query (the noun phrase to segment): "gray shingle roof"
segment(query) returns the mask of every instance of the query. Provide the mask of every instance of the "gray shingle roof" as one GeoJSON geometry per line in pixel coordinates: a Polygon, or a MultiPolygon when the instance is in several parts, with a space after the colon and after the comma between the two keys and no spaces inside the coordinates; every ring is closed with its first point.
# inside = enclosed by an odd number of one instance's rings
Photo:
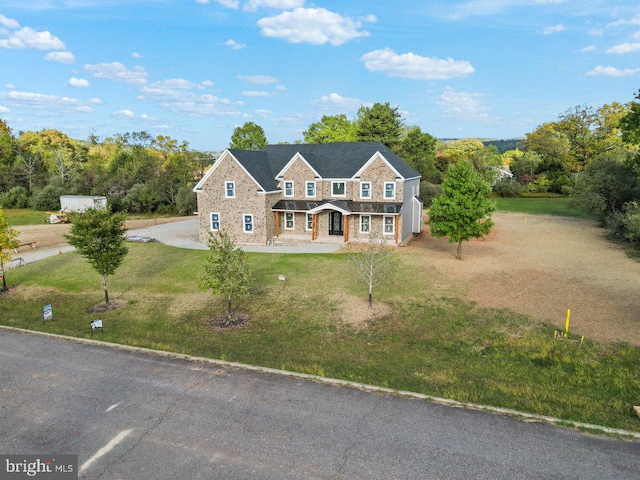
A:
{"type": "Polygon", "coordinates": [[[320,201],[292,200],[279,200],[272,208],[273,211],[292,211],[305,212],[313,209],[325,204],[333,204],[348,212],[356,214],[399,214],[402,207],[402,203],[372,202],[357,202],[348,200],[320,201]]]}
{"type": "Polygon", "coordinates": [[[405,179],[419,176],[419,173],[408,165],[386,146],[380,142],[344,142],[346,143],[269,145],[259,151],[229,150],[234,156],[261,186],[267,191],[273,191],[278,189],[275,177],[297,153],[301,154],[313,169],[324,179],[344,179],[351,178],[376,152],[380,152],[395,170],[405,179]]]}

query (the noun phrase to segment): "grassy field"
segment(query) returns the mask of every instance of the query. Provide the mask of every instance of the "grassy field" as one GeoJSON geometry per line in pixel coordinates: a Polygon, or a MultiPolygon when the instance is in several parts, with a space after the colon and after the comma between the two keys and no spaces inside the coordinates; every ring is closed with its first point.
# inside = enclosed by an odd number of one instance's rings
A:
{"type": "Polygon", "coordinates": [[[571,206],[571,198],[567,197],[545,198],[527,198],[523,197],[509,198],[497,197],[496,200],[498,210],[509,212],[548,215],[552,215],[572,217],[589,218],[589,216],[580,210],[571,206]]]}
{"type": "Polygon", "coordinates": [[[36,225],[43,224],[49,221],[49,216],[46,212],[27,209],[2,209],[3,212],[9,224],[14,227],[20,225],[36,225]]]}
{"type": "MultiPolygon", "coordinates": [[[[396,282],[374,292],[374,298],[389,305],[391,314],[357,326],[341,321],[347,304],[365,307],[366,289],[353,280],[345,254],[316,255],[247,254],[254,280],[252,290],[239,306],[252,320],[244,327],[219,330],[209,327],[207,318],[224,310],[224,301],[196,288],[205,252],[176,249],[159,244],[131,244],[129,256],[110,281],[110,297],[125,304],[119,310],[103,314],[105,333],[97,338],[108,341],[315,374],[497,406],[631,430],[640,430],[640,424],[630,408],[640,401],[640,348],[622,344],[576,343],[553,341],[553,328],[532,322],[525,316],[506,310],[483,309],[463,300],[464,292],[442,288],[442,274],[424,265],[418,268],[409,255],[399,253],[402,271],[398,278],[412,278],[412,282],[396,282]],[[286,282],[278,281],[279,274],[286,275],[286,282]]],[[[104,300],[99,276],[76,254],[63,254],[7,273],[13,291],[0,295],[0,320],[1,324],[88,338],[90,321],[99,315],[86,313],[88,308],[104,300]],[[42,324],[42,306],[52,303],[55,320],[42,324]]]]}

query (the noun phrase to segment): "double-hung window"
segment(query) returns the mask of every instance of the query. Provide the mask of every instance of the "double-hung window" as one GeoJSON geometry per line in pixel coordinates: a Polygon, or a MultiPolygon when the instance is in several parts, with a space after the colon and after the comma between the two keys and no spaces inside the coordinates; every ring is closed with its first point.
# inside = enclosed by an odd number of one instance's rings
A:
{"type": "Polygon", "coordinates": [[[395,199],[395,182],[385,182],[384,185],[384,198],[387,199],[395,199]]]}
{"type": "Polygon", "coordinates": [[[228,198],[234,198],[235,196],[235,182],[233,181],[226,181],[225,184],[225,197],[228,198]]]}
{"type": "Polygon", "coordinates": [[[210,215],[210,230],[216,232],[220,230],[220,214],[218,213],[211,212],[210,215]]]}
{"type": "Polygon", "coordinates": [[[393,216],[384,216],[383,219],[383,233],[386,235],[391,235],[395,233],[395,217],[393,216]]]}
{"type": "Polygon", "coordinates": [[[292,212],[285,212],[285,229],[289,230],[293,230],[295,228],[294,219],[294,213],[292,212]]]}
{"type": "Polygon", "coordinates": [[[243,217],[243,231],[246,233],[253,233],[253,215],[249,214],[244,214],[243,217]]]}
{"type": "Polygon", "coordinates": [[[369,182],[361,182],[360,187],[360,198],[363,199],[370,199],[371,197],[371,183],[369,182]]]}
{"type": "Polygon", "coordinates": [[[306,197],[310,198],[314,198],[316,195],[316,182],[314,181],[307,181],[306,184],[306,197]]]}
{"type": "Polygon", "coordinates": [[[292,181],[285,181],[284,184],[284,196],[287,197],[293,197],[294,195],[294,182],[292,181]]]}
{"type": "Polygon", "coordinates": [[[307,213],[306,216],[306,230],[311,231],[313,228],[313,214],[309,213],[307,213]]]}
{"type": "Polygon", "coordinates": [[[361,215],[360,218],[360,233],[370,233],[371,221],[371,216],[369,215],[361,215]]]}

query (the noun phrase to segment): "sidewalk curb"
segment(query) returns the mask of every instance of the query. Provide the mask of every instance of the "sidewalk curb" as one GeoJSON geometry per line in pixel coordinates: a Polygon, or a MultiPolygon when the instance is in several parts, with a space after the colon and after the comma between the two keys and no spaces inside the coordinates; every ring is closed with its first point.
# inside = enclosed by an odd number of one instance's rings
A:
{"type": "Polygon", "coordinates": [[[526,421],[536,421],[555,425],[589,430],[602,433],[630,437],[636,440],[640,440],[640,432],[631,431],[536,414],[505,408],[460,401],[408,391],[399,390],[356,382],[270,368],[191,355],[118,344],[91,339],[74,337],[46,332],[28,330],[10,326],[0,325],[0,331],[4,330],[24,334],[34,335],[72,342],[164,357],[235,368],[321,382],[333,385],[360,389],[366,391],[383,393],[427,401],[445,406],[475,410],[511,416],[526,421]]]}

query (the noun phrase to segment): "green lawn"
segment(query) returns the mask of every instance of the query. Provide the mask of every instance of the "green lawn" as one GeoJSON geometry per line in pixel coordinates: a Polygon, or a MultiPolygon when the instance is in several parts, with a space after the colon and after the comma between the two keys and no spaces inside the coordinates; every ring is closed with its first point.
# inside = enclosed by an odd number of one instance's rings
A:
{"type": "Polygon", "coordinates": [[[36,225],[45,223],[49,221],[49,214],[43,211],[39,211],[28,209],[2,209],[3,212],[9,224],[13,227],[21,225],[36,225]]]}
{"type": "Polygon", "coordinates": [[[524,197],[508,198],[499,197],[495,199],[497,203],[497,209],[501,211],[523,213],[575,217],[590,218],[587,214],[570,205],[571,199],[567,197],[547,198],[528,198],[524,197]]]}
{"type": "MultiPolygon", "coordinates": [[[[506,310],[482,309],[464,300],[464,286],[444,277],[427,263],[400,252],[402,271],[398,278],[411,278],[411,282],[397,281],[374,293],[374,298],[387,304],[392,313],[365,326],[351,326],[339,321],[343,303],[351,298],[361,298],[365,309],[366,289],[352,279],[345,254],[316,255],[247,254],[254,280],[252,290],[239,307],[253,319],[247,326],[214,331],[207,326],[208,317],[225,309],[225,301],[197,289],[197,277],[202,271],[201,264],[207,252],[177,249],[158,244],[132,244],[126,261],[110,281],[110,298],[127,304],[115,312],[101,314],[106,332],[98,338],[108,341],[309,373],[554,416],[566,419],[640,431],[640,423],[630,407],[640,401],[640,348],[619,344],[600,344],[589,341],[583,345],[553,340],[553,328],[531,322],[528,317],[506,310]],[[284,283],[277,279],[280,274],[287,276],[284,283]]],[[[84,259],[73,253],[58,256],[8,272],[7,281],[15,289],[0,296],[0,320],[1,324],[88,338],[90,321],[99,315],[87,314],[87,308],[103,300],[101,280],[84,259]],[[52,303],[55,320],[42,325],[42,306],[52,303]]]]}

